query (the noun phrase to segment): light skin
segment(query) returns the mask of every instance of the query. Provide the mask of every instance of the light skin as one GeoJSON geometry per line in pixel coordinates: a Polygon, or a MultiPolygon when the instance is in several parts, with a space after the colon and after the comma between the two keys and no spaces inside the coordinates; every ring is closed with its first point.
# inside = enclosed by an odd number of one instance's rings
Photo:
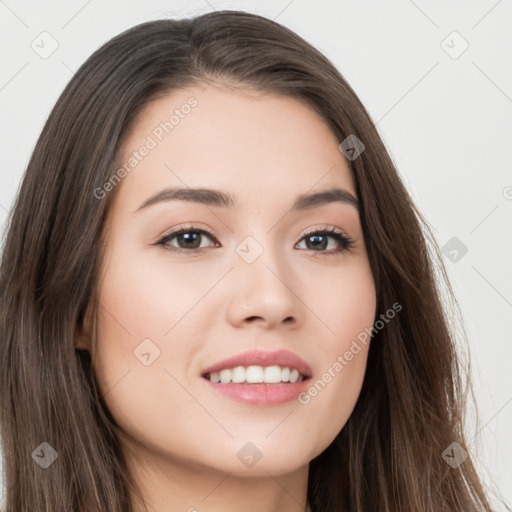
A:
{"type": "MultiPolygon", "coordinates": [[[[350,203],[337,201],[294,212],[291,208],[297,197],[339,187],[357,199],[355,184],[347,161],[338,148],[339,142],[325,123],[310,107],[293,99],[245,89],[232,90],[213,82],[174,91],[146,106],[135,121],[122,145],[119,161],[124,162],[147,141],[147,137],[192,95],[199,103],[159,142],[139,163],[116,187],[107,223],[106,254],[100,271],[98,326],[100,335],[92,352],[95,371],[108,408],[123,432],[121,440],[128,464],[146,498],[149,510],[160,512],[196,511],[305,512],[309,462],[325,449],[345,425],[358,399],[366,367],[368,344],[305,406],[294,399],[281,405],[257,406],[238,402],[214,392],[200,374],[213,363],[248,350],[291,350],[311,365],[314,382],[346,351],[360,332],[374,325],[376,294],[357,209],[350,203]],[[168,187],[217,189],[234,196],[238,205],[230,208],[180,200],[162,201],[138,210],[148,198],[168,187]],[[165,243],[184,252],[176,253],[156,244],[163,236],[182,226],[211,230],[213,237],[195,234],[200,253],[191,253],[191,244],[178,235],[165,243]],[[147,366],[133,353],[145,338],[159,348],[161,354],[147,366]],[[249,236],[264,250],[251,264],[242,258],[236,249],[249,236]],[[236,453],[249,442],[258,448],[262,458],[250,468],[243,464],[236,453]],[[304,236],[327,228],[340,230],[354,241],[348,250],[331,235],[304,236]]],[[[89,319],[77,340],[79,348],[92,349],[89,319]]],[[[144,347],[153,355],[156,351],[151,344],[144,347]]]]}

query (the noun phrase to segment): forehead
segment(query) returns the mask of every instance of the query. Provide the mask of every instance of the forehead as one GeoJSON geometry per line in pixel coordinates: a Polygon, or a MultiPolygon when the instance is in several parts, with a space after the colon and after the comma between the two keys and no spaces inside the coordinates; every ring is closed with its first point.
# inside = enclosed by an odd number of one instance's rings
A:
{"type": "Polygon", "coordinates": [[[339,142],[326,123],[311,107],[293,98],[247,89],[232,89],[213,83],[209,85],[197,85],[173,91],[147,105],[139,114],[125,137],[118,156],[118,163],[130,169],[118,187],[119,200],[134,206],[164,187],[175,186],[196,188],[202,187],[226,190],[243,202],[259,203],[263,201],[273,203],[288,196],[292,198],[312,190],[340,187],[356,196],[354,179],[347,161],[338,148],[339,142]]]}

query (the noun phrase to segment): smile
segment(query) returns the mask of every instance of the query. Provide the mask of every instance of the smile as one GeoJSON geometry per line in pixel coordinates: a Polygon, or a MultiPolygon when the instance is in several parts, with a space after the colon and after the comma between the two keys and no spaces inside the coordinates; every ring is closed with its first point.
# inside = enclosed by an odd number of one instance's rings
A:
{"type": "Polygon", "coordinates": [[[260,383],[271,384],[290,383],[292,384],[303,381],[305,377],[296,368],[282,367],[277,365],[267,366],[250,365],[252,366],[239,366],[232,368],[227,368],[212,372],[205,375],[207,379],[214,383],[229,384],[231,383],[236,384],[255,384],[260,383]]]}

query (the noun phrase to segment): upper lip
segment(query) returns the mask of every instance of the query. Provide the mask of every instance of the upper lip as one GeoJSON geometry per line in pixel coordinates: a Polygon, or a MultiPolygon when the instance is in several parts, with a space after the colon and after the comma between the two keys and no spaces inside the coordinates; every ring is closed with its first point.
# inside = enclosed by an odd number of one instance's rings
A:
{"type": "Polygon", "coordinates": [[[305,378],[310,377],[312,373],[311,367],[301,358],[297,355],[287,350],[270,351],[250,350],[228,358],[218,362],[207,368],[203,372],[203,376],[207,374],[229,368],[233,368],[239,366],[248,366],[252,365],[265,366],[269,366],[276,365],[293,369],[297,369],[305,378]]]}

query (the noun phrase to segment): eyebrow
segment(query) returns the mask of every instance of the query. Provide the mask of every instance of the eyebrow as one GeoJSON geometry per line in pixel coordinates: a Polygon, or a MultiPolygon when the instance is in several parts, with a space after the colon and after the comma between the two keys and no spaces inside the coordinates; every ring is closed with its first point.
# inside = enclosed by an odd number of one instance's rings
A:
{"type": "MultiPolygon", "coordinates": [[[[217,190],[197,188],[167,188],[146,199],[134,213],[144,209],[154,204],[176,200],[194,202],[216,207],[233,208],[238,204],[233,195],[217,190]]],[[[340,188],[332,188],[324,191],[301,195],[297,198],[292,207],[292,211],[302,211],[318,207],[335,202],[339,202],[354,206],[359,212],[360,206],[360,202],[351,193],[344,189],[340,188]]]]}

